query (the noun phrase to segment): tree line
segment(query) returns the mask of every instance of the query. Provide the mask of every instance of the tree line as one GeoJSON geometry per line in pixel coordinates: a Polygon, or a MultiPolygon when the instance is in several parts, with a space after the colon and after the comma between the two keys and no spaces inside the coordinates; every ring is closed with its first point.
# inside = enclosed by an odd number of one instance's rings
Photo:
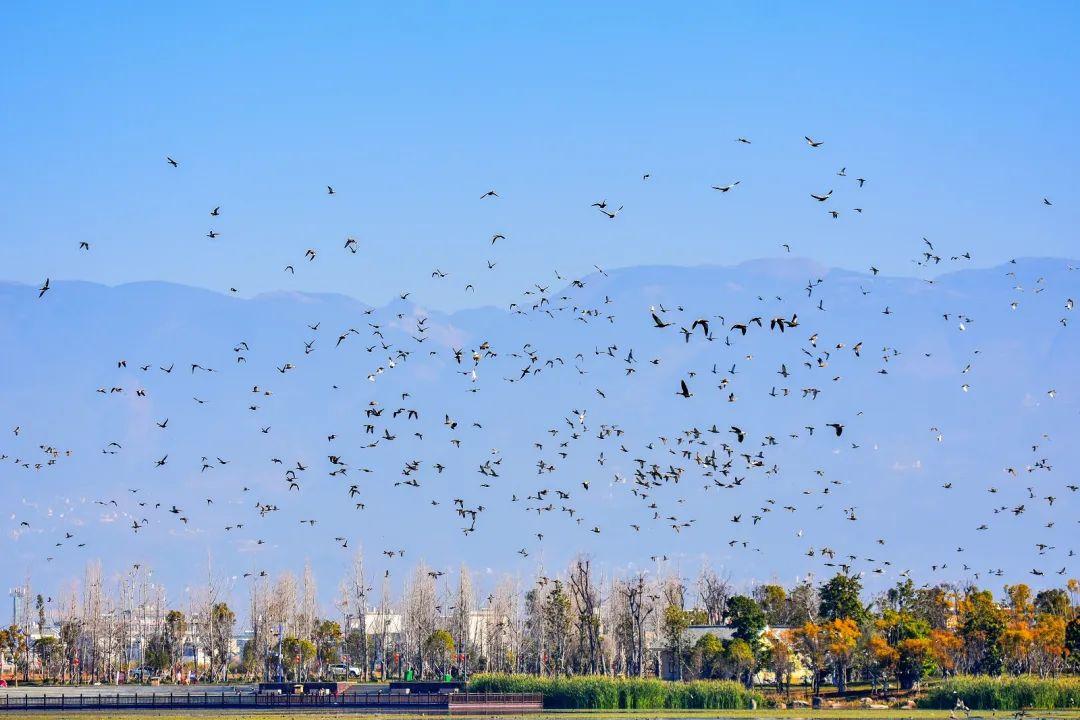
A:
{"type": "Polygon", "coordinates": [[[465,676],[476,672],[552,676],[597,675],[683,679],[732,679],[748,685],[766,681],[784,691],[799,673],[815,693],[824,682],[836,683],[840,692],[853,680],[910,688],[927,676],[1026,674],[1049,676],[1080,670],[1080,582],[1071,579],[1062,587],[1035,591],[1025,584],[1006,585],[1000,593],[968,583],[917,586],[908,577],[876,595],[865,592],[860,577],[841,572],[819,583],[807,578],[790,586],[767,582],[738,592],[734,583],[705,564],[692,580],[665,572],[605,576],[583,555],[555,574],[539,570],[528,580],[506,577],[479,593],[474,587],[474,573],[464,566],[451,577],[420,562],[397,587],[387,574],[374,582],[365,571],[363,556],[358,551],[345,569],[331,605],[323,606],[309,565],[300,575],[252,573],[236,578],[208,578],[205,586],[187,589],[182,598],[170,598],[146,568],[137,567],[104,582],[100,564],[91,563],[82,578],[46,601],[25,583],[20,617],[0,635],[0,648],[26,678],[32,673],[62,681],[113,680],[139,666],[169,679],[195,674],[205,680],[244,677],[301,679],[329,675],[332,665],[352,666],[360,678],[465,676]]]}

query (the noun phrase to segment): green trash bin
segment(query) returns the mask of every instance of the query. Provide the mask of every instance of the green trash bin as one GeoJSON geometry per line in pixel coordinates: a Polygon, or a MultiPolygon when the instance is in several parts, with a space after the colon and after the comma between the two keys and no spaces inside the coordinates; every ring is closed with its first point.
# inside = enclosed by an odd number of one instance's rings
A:
{"type": "Polygon", "coordinates": [[[407,669],[405,675],[405,681],[410,682],[414,680],[414,673],[413,669],[407,669]]]}
{"type": "Polygon", "coordinates": [[[452,675],[449,673],[445,673],[443,677],[443,681],[446,682],[451,682],[452,680],[452,675]]]}

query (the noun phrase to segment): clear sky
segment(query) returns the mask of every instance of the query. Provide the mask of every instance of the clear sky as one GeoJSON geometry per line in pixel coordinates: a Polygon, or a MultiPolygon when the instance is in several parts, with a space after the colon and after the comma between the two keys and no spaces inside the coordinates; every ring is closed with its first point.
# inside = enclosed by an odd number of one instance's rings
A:
{"type": "Polygon", "coordinates": [[[7,3],[0,10],[0,279],[39,283],[45,276],[110,283],[158,279],[250,294],[280,288],[344,292],[376,304],[409,289],[419,301],[446,308],[509,300],[538,276],[581,274],[597,265],[732,263],[781,253],[780,244],[829,265],[909,274],[923,235],[950,253],[971,249],[979,266],[1021,255],[1077,256],[1080,83],[1080,5],[1073,3],[625,3],[322,3],[314,9],[295,3],[7,3]],[[832,189],[840,218],[831,219],[807,194],[832,189]],[[589,206],[602,197],[625,211],[611,221],[589,206]],[[303,269],[305,249],[319,248],[318,272],[303,269]],[[342,255],[345,236],[359,239],[360,253],[342,255]],[[724,195],[709,188],[737,180],[741,185],[724,195]],[[493,248],[488,240],[496,231],[508,237],[493,248]],[[826,142],[811,151],[804,134],[826,142]],[[450,274],[444,281],[430,277],[436,267],[450,274]],[[479,200],[492,187],[501,198],[479,200]]]}

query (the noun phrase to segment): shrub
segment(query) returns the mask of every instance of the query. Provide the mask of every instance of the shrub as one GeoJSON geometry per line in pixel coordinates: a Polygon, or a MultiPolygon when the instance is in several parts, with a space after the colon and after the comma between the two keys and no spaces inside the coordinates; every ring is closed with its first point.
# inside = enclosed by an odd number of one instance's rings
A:
{"type": "Polygon", "coordinates": [[[654,679],[616,678],[601,676],[553,677],[482,674],[471,677],[468,690],[476,692],[538,692],[544,694],[544,707],[554,709],[749,709],[753,700],[763,706],[764,700],[760,693],[748,690],[737,682],[707,680],[687,682],[666,682],[654,679]]]}
{"type": "Polygon", "coordinates": [[[1080,678],[1074,677],[1058,678],[1041,678],[1034,676],[1004,676],[998,677],[976,676],[958,676],[948,679],[931,689],[920,705],[927,708],[952,709],[958,696],[968,708],[981,710],[1062,709],[1080,708],[1080,678]]]}

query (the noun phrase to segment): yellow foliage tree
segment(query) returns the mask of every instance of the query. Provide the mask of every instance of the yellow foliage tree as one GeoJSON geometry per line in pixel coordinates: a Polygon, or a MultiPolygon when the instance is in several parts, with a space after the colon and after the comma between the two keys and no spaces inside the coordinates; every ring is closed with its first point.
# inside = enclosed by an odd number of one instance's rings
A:
{"type": "Polygon", "coordinates": [[[1065,641],[1067,624],[1065,618],[1055,615],[1045,614],[1038,617],[1033,630],[1034,640],[1032,657],[1033,669],[1042,676],[1055,675],[1062,671],[1065,663],[1066,651],[1065,641]]]}
{"type": "Polygon", "coordinates": [[[1034,643],[1034,634],[1031,627],[1026,620],[1018,619],[1013,619],[1007,626],[1001,636],[1000,641],[1006,667],[1015,674],[1021,674],[1029,671],[1034,643]]]}
{"type": "Polygon", "coordinates": [[[1033,614],[1034,608],[1032,600],[1033,596],[1031,588],[1026,583],[1019,583],[1015,585],[1005,585],[1005,591],[1007,596],[1010,609],[1015,618],[1029,618],[1033,614]]]}
{"type": "Polygon", "coordinates": [[[846,692],[846,678],[848,670],[851,666],[861,633],[857,624],[852,618],[840,618],[826,623],[823,628],[828,656],[834,671],[834,679],[838,693],[846,692]]]}
{"type": "Polygon", "coordinates": [[[829,660],[827,646],[827,639],[822,626],[812,622],[808,622],[801,626],[789,631],[789,641],[803,662],[804,666],[811,671],[812,683],[812,692],[816,695],[819,691],[822,678],[828,667],[829,660]]]}
{"type": "Polygon", "coordinates": [[[866,647],[870,666],[874,673],[875,686],[879,678],[887,683],[888,677],[895,676],[900,656],[898,651],[882,636],[876,633],[868,639],[866,647]]]}
{"type": "Polygon", "coordinates": [[[952,632],[945,630],[932,630],[929,639],[930,645],[929,650],[930,656],[938,667],[944,677],[956,672],[958,660],[963,650],[964,644],[962,639],[952,632]]]}

